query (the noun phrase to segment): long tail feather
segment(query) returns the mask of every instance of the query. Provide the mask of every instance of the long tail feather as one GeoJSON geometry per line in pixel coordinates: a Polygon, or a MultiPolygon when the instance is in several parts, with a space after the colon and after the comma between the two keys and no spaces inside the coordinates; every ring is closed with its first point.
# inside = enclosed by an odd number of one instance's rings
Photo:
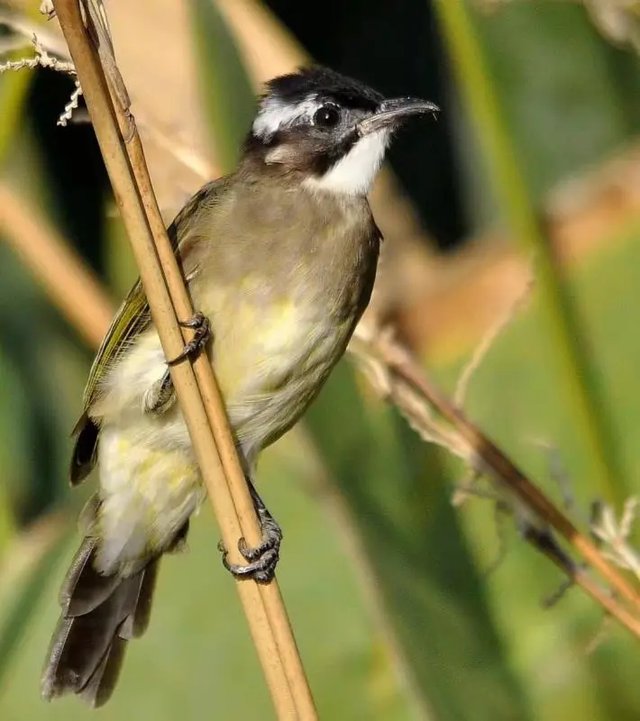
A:
{"type": "Polygon", "coordinates": [[[159,559],[154,559],[138,572],[128,577],[117,575],[101,575],[95,570],[93,562],[96,551],[96,539],[86,537],[75,557],[61,590],[60,599],[62,614],[57,628],[53,636],[42,680],[42,695],[48,700],[66,693],[76,693],[93,706],[100,706],[108,700],[116,683],[128,640],[141,634],[147,627],[159,559]]]}

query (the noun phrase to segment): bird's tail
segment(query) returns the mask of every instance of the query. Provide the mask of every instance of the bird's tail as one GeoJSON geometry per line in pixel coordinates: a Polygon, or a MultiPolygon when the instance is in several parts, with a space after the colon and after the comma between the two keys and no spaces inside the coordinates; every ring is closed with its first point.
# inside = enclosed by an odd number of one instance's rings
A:
{"type": "Polygon", "coordinates": [[[128,640],[141,635],[147,627],[159,558],[152,559],[140,570],[126,577],[118,573],[103,576],[94,567],[97,540],[87,536],[78,550],[63,584],[60,594],[62,613],[51,643],[42,679],[42,695],[48,700],[66,693],[75,693],[92,706],[99,707],[108,700],[116,684],[128,640]]]}

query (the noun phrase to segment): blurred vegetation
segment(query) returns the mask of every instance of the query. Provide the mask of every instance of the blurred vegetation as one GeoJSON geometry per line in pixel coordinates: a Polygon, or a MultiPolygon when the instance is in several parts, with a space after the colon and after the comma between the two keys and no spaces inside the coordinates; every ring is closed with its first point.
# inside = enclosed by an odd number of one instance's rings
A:
{"type": "MultiPolygon", "coordinates": [[[[638,643],[614,627],[590,654],[586,651],[600,628],[601,612],[578,591],[570,591],[547,612],[540,603],[562,583],[557,571],[520,541],[511,526],[496,525],[492,503],[472,498],[456,512],[450,504],[451,487],[465,475],[460,463],[421,443],[398,415],[379,401],[346,362],[341,364],[304,424],[264,454],[259,482],[286,535],[279,577],[323,719],[558,720],[581,718],[595,721],[637,719],[640,713],[640,690],[634,680],[638,643]],[[486,573],[503,545],[507,555],[496,571],[486,573]]],[[[75,541],[73,517],[90,488],[70,494],[66,481],[70,438],[91,356],[6,245],[0,243],[0,632],[0,716],[4,719],[87,719],[94,713],[72,698],[44,706],[38,695],[39,670],[57,614],[57,590],[75,541]]],[[[611,46],[578,3],[495,2],[492,12],[473,6],[475,31],[488,63],[533,209],[539,210],[556,183],[599,163],[634,139],[640,130],[640,64],[633,52],[611,46]]],[[[462,259],[468,232],[494,225],[505,211],[490,188],[476,133],[449,68],[448,51],[432,6],[422,0],[329,2],[316,9],[283,0],[269,0],[269,5],[317,59],[378,86],[387,93],[425,95],[444,107],[437,129],[412,128],[391,155],[394,168],[441,247],[457,246],[462,259]]],[[[187,553],[164,560],[151,626],[144,638],[130,646],[120,685],[101,717],[262,719],[272,712],[231,583],[220,567],[208,506],[194,524],[187,553]]],[[[39,72],[0,75],[0,155],[4,178],[35,200],[118,295],[131,279],[116,221],[105,214],[109,197],[90,126],[54,127],[72,85],[69,79],[39,72]]],[[[593,470],[552,360],[555,349],[536,298],[498,339],[472,381],[467,410],[555,499],[560,497],[550,462],[559,463],[575,503],[570,513],[579,524],[587,520],[593,470]]],[[[597,246],[572,266],[568,290],[579,302],[632,491],[638,486],[639,342],[633,310],[640,277],[640,216],[623,227],[605,227],[597,246]]],[[[234,38],[209,0],[193,0],[191,19],[213,139],[221,166],[230,167],[254,104],[234,38]]],[[[430,371],[451,390],[465,357],[432,364],[430,371]]]]}

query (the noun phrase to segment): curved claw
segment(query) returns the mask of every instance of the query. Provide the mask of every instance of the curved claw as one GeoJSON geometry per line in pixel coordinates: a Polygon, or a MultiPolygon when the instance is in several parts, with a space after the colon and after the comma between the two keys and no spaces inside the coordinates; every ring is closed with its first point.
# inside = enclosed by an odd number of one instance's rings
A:
{"type": "Polygon", "coordinates": [[[192,317],[185,321],[179,321],[181,327],[189,328],[194,330],[193,338],[186,343],[181,353],[176,357],[167,361],[167,365],[172,366],[188,358],[194,358],[204,349],[211,336],[211,328],[209,319],[200,311],[196,311],[192,317]]]}
{"type": "Polygon", "coordinates": [[[271,548],[265,552],[256,560],[245,565],[241,564],[233,564],[228,561],[228,552],[224,550],[222,558],[223,565],[234,577],[244,579],[249,578],[261,583],[269,583],[274,577],[277,564],[279,560],[279,550],[276,548],[271,548]]]}
{"type": "Polygon", "coordinates": [[[246,479],[259,520],[262,536],[261,543],[255,547],[250,547],[244,538],[240,538],[237,545],[239,551],[248,564],[233,564],[228,561],[228,553],[222,542],[217,545],[223,555],[222,560],[225,567],[237,578],[251,578],[258,582],[267,583],[273,579],[278,561],[281,543],[283,536],[281,528],[268,511],[250,479],[246,479]]]}
{"type": "Polygon", "coordinates": [[[283,536],[280,526],[270,517],[262,520],[262,541],[257,547],[249,547],[244,537],[240,538],[238,542],[238,549],[247,562],[254,562],[266,554],[270,550],[279,550],[283,536]]]}

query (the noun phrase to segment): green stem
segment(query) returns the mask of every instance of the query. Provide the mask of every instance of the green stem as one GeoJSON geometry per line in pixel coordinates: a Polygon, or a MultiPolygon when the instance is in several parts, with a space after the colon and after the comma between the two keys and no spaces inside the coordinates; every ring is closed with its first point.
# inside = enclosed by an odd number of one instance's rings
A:
{"type": "Polygon", "coordinates": [[[2,111],[0,118],[0,166],[4,163],[7,154],[10,149],[20,120],[22,116],[24,102],[34,73],[28,69],[20,71],[9,71],[3,75],[0,85],[0,107],[2,111]]]}
{"type": "Polygon", "coordinates": [[[195,46],[198,59],[198,68],[201,92],[211,129],[217,164],[224,173],[229,172],[236,166],[244,137],[255,112],[255,97],[235,40],[216,4],[211,0],[194,0],[191,4],[195,46]]]}
{"type": "MultiPolygon", "coordinates": [[[[10,71],[2,75],[0,82],[0,107],[2,111],[0,115],[0,175],[4,170],[5,162],[11,148],[23,112],[23,108],[33,72],[24,70],[17,72],[10,71]]],[[[6,487],[0,490],[0,557],[4,551],[18,526],[15,510],[12,505],[10,495],[6,487]]]]}
{"type": "Polygon", "coordinates": [[[627,494],[618,444],[600,383],[591,361],[588,345],[574,300],[562,277],[562,271],[552,245],[545,236],[519,165],[517,155],[476,33],[465,0],[436,0],[435,7],[453,66],[478,134],[479,141],[495,186],[497,197],[514,235],[528,253],[535,252],[538,285],[543,316],[550,329],[562,376],[562,382],[572,407],[574,420],[584,439],[599,486],[599,492],[605,500],[620,507],[627,494]]]}

